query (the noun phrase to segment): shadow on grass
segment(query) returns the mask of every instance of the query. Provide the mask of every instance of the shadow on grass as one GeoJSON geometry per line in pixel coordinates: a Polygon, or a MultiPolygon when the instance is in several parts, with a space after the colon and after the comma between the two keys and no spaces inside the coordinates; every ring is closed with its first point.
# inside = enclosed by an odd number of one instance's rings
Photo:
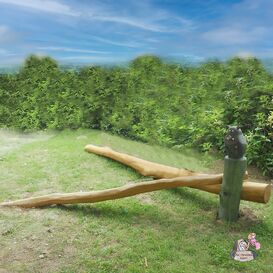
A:
{"type": "Polygon", "coordinates": [[[243,231],[248,232],[249,230],[260,231],[260,234],[264,232],[268,237],[270,233],[270,227],[267,226],[262,219],[257,216],[254,210],[245,207],[241,205],[239,214],[240,214],[239,218],[237,222],[227,222],[218,218],[219,199],[209,199],[210,195],[205,196],[200,192],[198,190],[185,188],[174,188],[167,191],[173,194],[177,195],[187,202],[188,202],[194,207],[204,212],[204,213],[209,212],[215,212],[215,218],[213,222],[214,224],[214,228],[220,232],[223,230],[234,232],[241,232],[243,231]]]}
{"type": "Polygon", "coordinates": [[[52,209],[58,209],[74,214],[79,217],[94,217],[96,218],[113,220],[119,222],[133,223],[137,220],[138,223],[142,222],[145,223],[156,223],[169,222],[165,215],[162,214],[157,207],[138,205],[140,204],[131,203],[127,205],[123,203],[116,204],[110,203],[85,204],[65,205],[59,205],[55,207],[52,207],[52,209]],[[166,219],[163,222],[162,219],[166,219]]]}
{"type": "Polygon", "coordinates": [[[211,200],[206,198],[197,192],[197,190],[191,190],[184,188],[175,188],[168,190],[168,191],[173,194],[178,195],[183,199],[191,203],[196,207],[197,206],[201,208],[203,210],[215,210],[217,206],[215,200],[211,200]]]}
{"type": "MultiPolygon", "coordinates": [[[[113,201],[85,204],[58,205],[50,208],[65,211],[74,214],[79,217],[93,217],[103,219],[101,218],[109,219],[120,222],[132,223],[136,221],[139,223],[147,223],[165,225],[169,228],[170,222],[174,221],[181,225],[181,223],[185,221],[182,215],[173,216],[168,213],[168,210],[163,210],[159,207],[163,205],[159,203],[155,205],[143,205],[130,200],[123,199],[118,202],[113,202],[113,201]]],[[[217,207],[216,202],[208,199],[195,192],[191,192],[187,189],[181,188],[174,188],[176,189],[165,190],[171,193],[179,196],[179,198],[183,199],[187,202],[204,211],[216,211],[217,207]]]]}
{"type": "MultiPolygon", "coordinates": [[[[159,205],[155,207],[153,206],[144,206],[134,203],[127,203],[119,203],[82,204],[68,205],[59,205],[55,207],[51,207],[51,209],[63,211],[85,221],[102,221],[105,226],[114,225],[115,229],[119,226],[127,229],[131,227],[143,229],[149,228],[163,234],[172,234],[177,233],[178,229],[180,234],[192,234],[192,229],[195,230],[199,227],[201,221],[197,221],[199,213],[195,215],[188,215],[187,219],[181,215],[172,215],[160,209],[159,205]]],[[[220,220],[216,220],[216,213],[214,221],[210,216],[201,219],[203,227],[202,232],[209,235],[212,230],[218,234],[233,234],[233,236],[237,236],[254,232],[258,235],[261,241],[269,241],[273,243],[273,237],[271,236],[273,232],[273,228],[266,223],[261,219],[255,219],[250,218],[243,213],[236,223],[230,223],[220,220]]],[[[181,191],[181,189],[172,190],[175,194],[179,194],[184,198],[193,202],[199,202],[198,206],[203,209],[204,206],[214,212],[216,212],[215,202],[201,198],[193,193],[181,191]]]]}

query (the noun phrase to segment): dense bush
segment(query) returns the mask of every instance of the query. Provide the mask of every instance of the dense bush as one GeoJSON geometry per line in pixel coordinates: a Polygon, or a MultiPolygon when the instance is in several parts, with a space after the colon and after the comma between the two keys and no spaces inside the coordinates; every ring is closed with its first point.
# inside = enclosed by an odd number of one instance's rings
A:
{"type": "Polygon", "coordinates": [[[85,67],[78,71],[62,71],[55,61],[48,57],[42,57],[30,56],[17,74],[7,75],[0,75],[0,127],[11,127],[26,130],[53,128],[57,129],[72,128],[94,128],[106,130],[135,139],[179,148],[187,146],[207,151],[214,149],[224,152],[223,140],[227,125],[238,124],[246,135],[249,143],[247,155],[250,163],[257,165],[266,174],[273,176],[273,78],[264,68],[258,59],[253,58],[247,59],[234,58],[225,63],[216,61],[208,62],[194,68],[164,63],[160,58],[153,56],[144,56],[136,58],[127,68],[111,67],[85,67]]]}

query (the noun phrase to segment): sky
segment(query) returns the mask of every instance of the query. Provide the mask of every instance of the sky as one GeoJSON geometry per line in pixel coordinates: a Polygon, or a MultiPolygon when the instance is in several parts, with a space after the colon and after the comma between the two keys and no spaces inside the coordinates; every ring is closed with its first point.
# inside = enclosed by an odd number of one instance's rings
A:
{"type": "Polygon", "coordinates": [[[235,56],[247,57],[252,56],[260,58],[273,58],[273,0],[217,0],[157,0],[103,0],[99,1],[88,0],[0,0],[0,67],[18,65],[30,54],[47,55],[52,57],[62,64],[94,64],[123,63],[145,54],[151,54],[173,59],[186,59],[197,62],[212,58],[225,59],[235,56]]]}

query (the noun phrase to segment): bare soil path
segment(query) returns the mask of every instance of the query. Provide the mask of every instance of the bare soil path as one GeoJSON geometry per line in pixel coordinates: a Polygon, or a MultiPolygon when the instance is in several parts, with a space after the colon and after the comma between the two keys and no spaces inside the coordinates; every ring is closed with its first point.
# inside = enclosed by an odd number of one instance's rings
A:
{"type": "Polygon", "coordinates": [[[0,129],[0,160],[7,153],[12,151],[25,144],[31,143],[37,141],[46,140],[53,136],[53,134],[49,134],[45,132],[29,133],[21,133],[14,131],[2,129],[0,129]]]}

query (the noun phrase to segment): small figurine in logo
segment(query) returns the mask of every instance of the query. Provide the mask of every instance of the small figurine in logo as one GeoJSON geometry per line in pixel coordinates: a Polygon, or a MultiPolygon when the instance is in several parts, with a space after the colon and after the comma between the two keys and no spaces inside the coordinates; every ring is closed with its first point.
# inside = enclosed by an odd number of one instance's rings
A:
{"type": "Polygon", "coordinates": [[[248,240],[241,239],[236,241],[235,241],[233,249],[231,253],[231,257],[235,260],[242,262],[250,261],[256,258],[257,255],[256,250],[260,249],[261,245],[257,240],[256,242],[256,234],[254,233],[250,233],[248,236],[248,240]],[[255,250],[254,249],[252,248],[255,248],[255,250]]]}
{"type": "Polygon", "coordinates": [[[244,252],[242,251],[247,251],[249,247],[249,245],[245,240],[241,239],[237,241],[237,251],[244,252]]]}
{"type": "Polygon", "coordinates": [[[251,246],[255,247],[256,250],[259,250],[261,246],[259,242],[257,241],[256,240],[256,234],[254,233],[250,233],[248,236],[248,241],[251,246]]]}
{"type": "Polygon", "coordinates": [[[240,240],[235,241],[233,249],[231,253],[231,256],[234,260],[242,262],[250,261],[256,258],[256,252],[250,251],[249,248],[249,242],[248,242],[243,239],[238,239],[240,240]]]}

